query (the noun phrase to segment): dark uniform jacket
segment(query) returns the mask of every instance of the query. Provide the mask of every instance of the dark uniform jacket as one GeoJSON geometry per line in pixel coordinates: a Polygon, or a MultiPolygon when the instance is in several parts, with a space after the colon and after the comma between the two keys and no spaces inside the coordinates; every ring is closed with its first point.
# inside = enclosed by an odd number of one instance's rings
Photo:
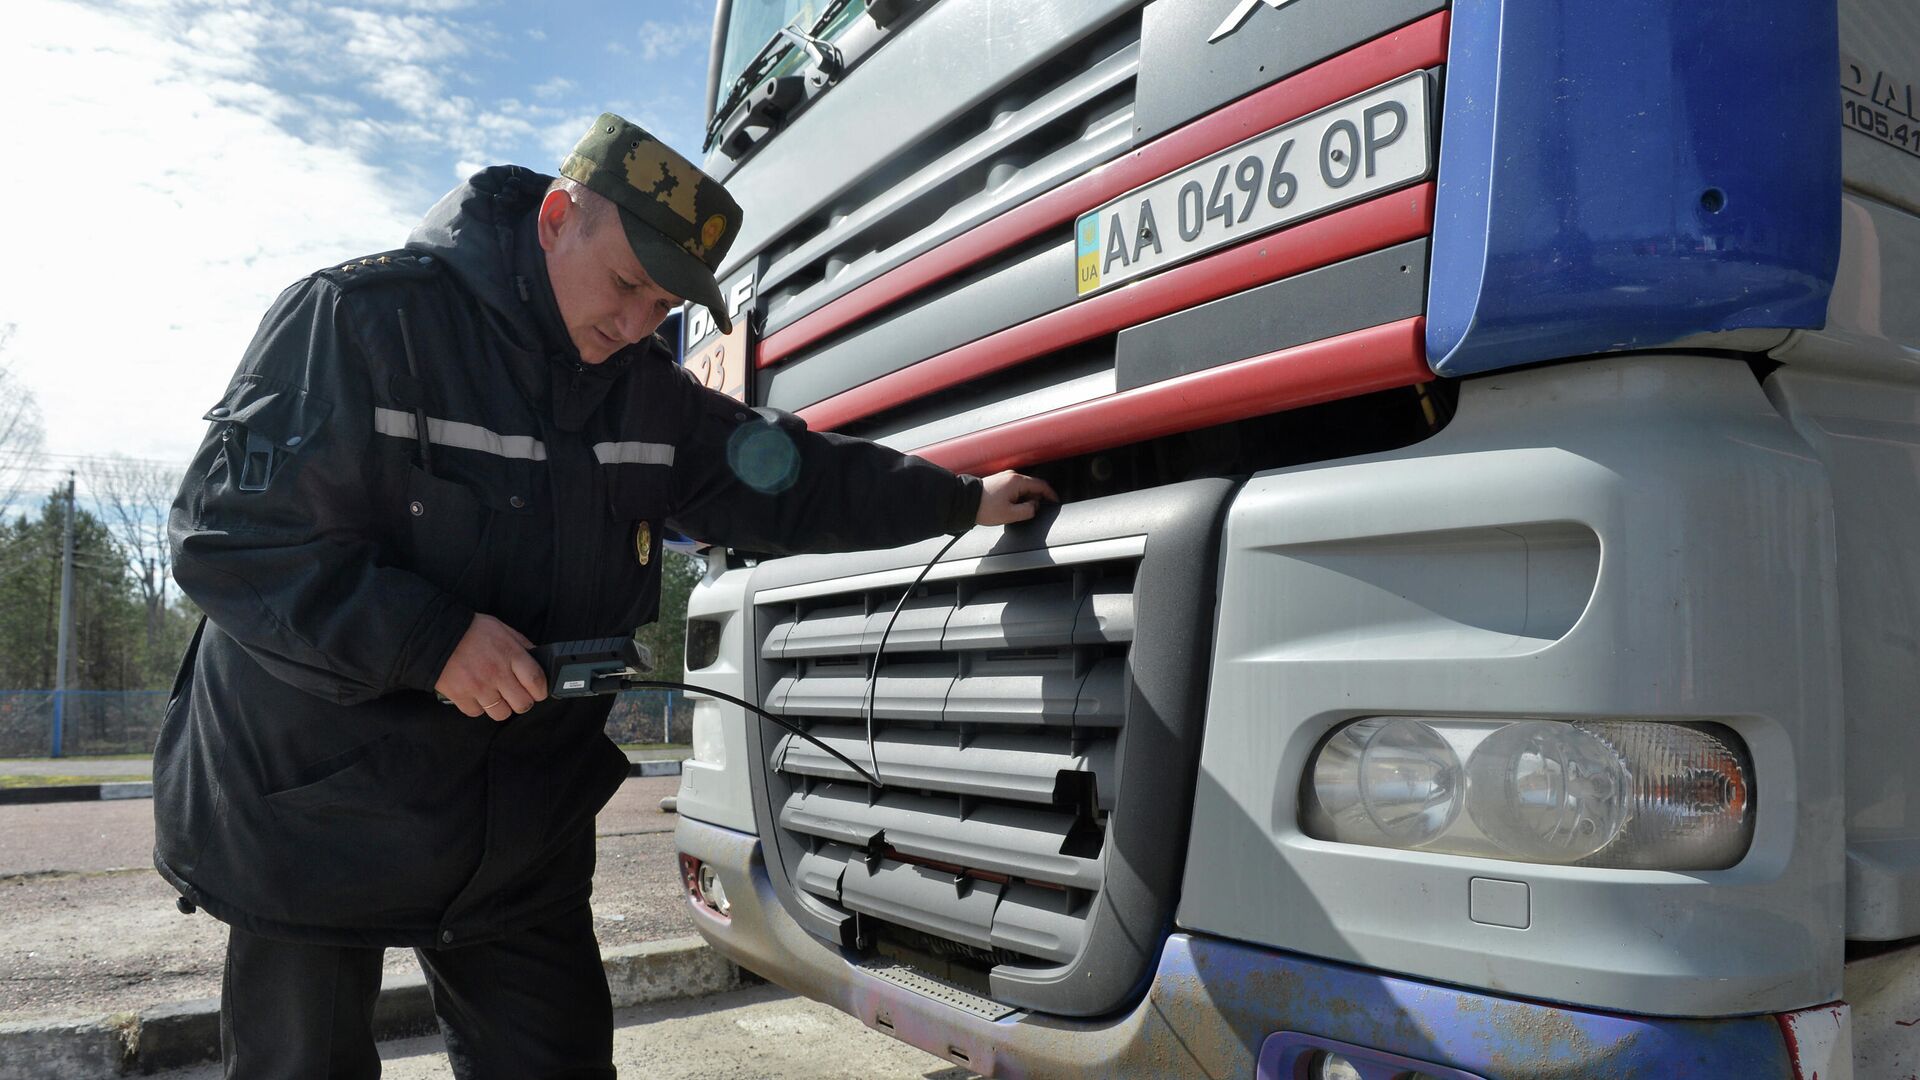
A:
{"type": "Polygon", "coordinates": [[[972,525],[979,482],[863,441],[810,431],[790,415],[749,408],[699,386],[652,340],[594,366],[581,364],[557,315],[532,219],[550,178],[511,166],[482,172],[437,204],[404,249],[317,273],[286,290],[271,308],[222,399],[171,513],[178,584],[209,616],[184,662],[155,752],[156,867],[187,899],[244,930],[298,940],[395,946],[471,943],[536,923],[587,900],[594,861],[593,818],[628,773],[627,759],[602,733],[611,697],[549,700],[504,723],[465,717],[431,690],[475,612],[492,614],[537,642],[628,634],[656,616],[665,523],[705,540],[766,552],[893,546],[972,525]],[[430,441],[418,444],[421,411],[430,441]]]}

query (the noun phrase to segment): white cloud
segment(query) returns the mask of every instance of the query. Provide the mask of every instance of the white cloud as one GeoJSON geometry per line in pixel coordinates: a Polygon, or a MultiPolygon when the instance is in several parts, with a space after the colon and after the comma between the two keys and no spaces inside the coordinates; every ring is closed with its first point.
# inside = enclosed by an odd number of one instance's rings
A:
{"type": "Polygon", "coordinates": [[[675,56],[690,46],[706,43],[710,36],[712,24],[698,20],[686,20],[670,23],[648,20],[641,23],[637,34],[641,45],[641,56],[644,61],[653,62],[675,56]]]}
{"type": "MultiPolygon", "coordinates": [[[[658,86],[646,100],[579,103],[582,85],[560,76],[500,96],[485,79],[513,49],[529,50],[516,24],[504,35],[483,19],[499,5],[466,0],[17,0],[8,0],[0,58],[0,144],[19,167],[0,172],[0,198],[11,211],[0,269],[0,324],[19,323],[9,356],[43,405],[50,451],[184,460],[205,429],[200,417],[224,386],[265,308],[280,289],[316,268],[402,243],[416,216],[451,184],[487,164],[509,159],[551,169],[605,106],[633,118],[684,150],[696,134],[698,106],[658,86]]],[[[656,56],[705,38],[702,24],[646,24],[630,51],[656,56]]]]}
{"type": "Polygon", "coordinates": [[[550,157],[556,161],[563,159],[572,149],[598,118],[598,111],[583,111],[568,116],[563,120],[548,125],[540,137],[541,149],[550,157]]]}
{"type": "Polygon", "coordinates": [[[350,147],[306,141],[279,125],[301,106],[259,84],[253,51],[277,33],[270,15],[231,9],[192,11],[153,5],[129,18],[52,0],[9,0],[9,33],[0,36],[0,100],[31,104],[0,111],[0,141],[13,161],[34,166],[0,171],[0,203],[9,207],[7,257],[0,259],[0,321],[20,325],[11,352],[45,412],[49,451],[69,453],[119,452],[183,461],[205,428],[199,416],[217,398],[269,301],[285,285],[327,263],[401,243],[414,216],[401,192],[350,147]]]}
{"type": "Polygon", "coordinates": [[[373,7],[405,10],[419,12],[435,12],[444,13],[472,9],[475,5],[474,0],[360,0],[358,1],[373,7]]]}
{"type": "Polygon", "coordinates": [[[350,30],[342,46],[348,56],[383,66],[412,65],[441,61],[464,55],[469,51],[468,40],[450,25],[432,17],[414,14],[392,15],[353,9],[335,9],[328,14],[350,30]]]}

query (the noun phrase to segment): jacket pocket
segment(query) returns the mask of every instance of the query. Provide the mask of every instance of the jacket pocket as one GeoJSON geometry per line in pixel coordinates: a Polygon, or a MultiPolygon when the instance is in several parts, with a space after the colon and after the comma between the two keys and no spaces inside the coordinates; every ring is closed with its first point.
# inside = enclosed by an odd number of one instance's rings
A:
{"type": "Polygon", "coordinates": [[[254,375],[242,375],[231,384],[220,401],[205,413],[202,418],[222,425],[221,438],[228,485],[244,494],[269,491],[274,479],[298,453],[311,446],[332,411],[332,404],[301,389],[254,375]]]}
{"type": "Polygon", "coordinates": [[[184,653],[167,699],[169,712],[180,698],[191,680],[207,620],[204,614],[198,622],[184,653]]]}
{"type": "Polygon", "coordinates": [[[392,800],[397,793],[382,791],[378,776],[380,763],[376,755],[392,748],[392,736],[382,736],[317,763],[302,771],[316,778],[293,787],[265,794],[263,799],[276,816],[301,816],[326,807],[338,805],[344,811],[365,814],[392,800]]]}
{"type": "Polygon", "coordinates": [[[464,597],[479,568],[481,553],[491,530],[495,513],[475,490],[454,481],[435,476],[414,465],[409,469],[405,492],[405,505],[400,509],[407,523],[404,533],[408,540],[409,568],[449,593],[464,597]]]}

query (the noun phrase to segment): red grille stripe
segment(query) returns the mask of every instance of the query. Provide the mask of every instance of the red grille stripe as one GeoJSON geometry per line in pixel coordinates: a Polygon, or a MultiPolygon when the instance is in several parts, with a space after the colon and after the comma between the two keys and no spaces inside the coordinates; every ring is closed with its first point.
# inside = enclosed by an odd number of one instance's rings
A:
{"type": "Polygon", "coordinates": [[[953,470],[981,475],[1244,418],[1432,380],[1424,349],[1424,317],[1414,317],[1235,362],[985,429],[919,449],[915,453],[953,470]]]}
{"type": "Polygon", "coordinates": [[[1033,319],[881,377],[798,411],[815,430],[831,429],[1072,345],[1258,285],[1430,234],[1435,187],[1431,182],[1388,194],[1253,240],[1033,319]]]}
{"type": "Polygon", "coordinates": [[[839,330],[999,252],[1070,221],[1079,214],[1140,185],[1244,139],[1364,91],[1402,74],[1444,63],[1449,15],[1443,11],[1423,18],[1229,104],[1130,153],[981,224],[853,290],[761,340],[756,365],[764,368],[839,330]]]}

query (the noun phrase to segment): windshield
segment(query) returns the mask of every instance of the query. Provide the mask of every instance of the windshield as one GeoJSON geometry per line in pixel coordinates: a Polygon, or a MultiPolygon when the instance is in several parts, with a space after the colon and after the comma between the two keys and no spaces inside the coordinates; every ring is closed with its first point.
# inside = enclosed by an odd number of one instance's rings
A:
{"type": "MultiPolygon", "coordinates": [[[[719,82],[720,99],[724,102],[735,81],[768,41],[784,26],[790,25],[830,40],[865,12],[868,0],[858,0],[842,5],[830,0],[733,0],[727,21],[719,82]],[[815,28],[820,16],[830,8],[837,8],[827,26],[815,28]]],[[[803,51],[793,49],[767,76],[786,74],[800,69],[808,59],[803,51]]]]}
{"type": "Polygon", "coordinates": [[[811,25],[825,0],[734,0],[729,14],[719,84],[724,98],[734,81],[763,45],[783,26],[796,21],[803,27],[811,25]]]}

